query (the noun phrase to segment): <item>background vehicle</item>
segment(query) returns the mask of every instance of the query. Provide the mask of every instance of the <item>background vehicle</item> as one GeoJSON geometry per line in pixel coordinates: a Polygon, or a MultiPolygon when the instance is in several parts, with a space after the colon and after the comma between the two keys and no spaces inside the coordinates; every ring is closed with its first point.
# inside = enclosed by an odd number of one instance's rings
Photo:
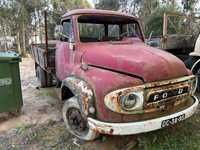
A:
{"type": "Polygon", "coordinates": [[[183,61],[185,62],[186,67],[190,69],[191,69],[192,73],[198,76],[198,85],[197,92],[200,92],[200,77],[198,72],[200,72],[199,55],[200,50],[199,49],[199,41],[198,37],[200,32],[199,23],[200,25],[200,18],[198,13],[196,13],[188,15],[185,14],[173,13],[168,12],[164,14],[163,19],[163,35],[159,37],[150,37],[147,41],[148,44],[154,47],[160,48],[164,50],[169,52],[178,57],[183,61]]]}
{"type": "Polygon", "coordinates": [[[199,22],[199,17],[194,14],[192,15],[188,15],[176,13],[166,12],[163,16],[163,35],[162,35],[158,37],[152,37],[147,41],[151,46],[155,46],[165,50],[173,54],[178,57],[184,61],[188,58],[190,52],[191,53],[194,49],[195,43],[199,33],[199,26],[198,28],[199,22]]]}
{"type": "Polygon", "coordinates": [[[196,79],[186,67],[183,62],[176,57],[166,52],[150,47],[144,43],[145,39],[138,19],[123,13],[111,11],[88,9],[71,11],[62,16],[61,24],[55,28],[57,40],[56,45],[54,41],[49,42],[46,31],[45,46],[42,44],[39,45],[33,44],[32,49],[32,54],[36,64],[36,71],[42,86],[50,86],[53,81],[52,77],[57,81],[57,85],[61,90],[61,99],[66,102],[63,106],[63,117],[67,128],[69,132],[78,137],[85,140],[92,140],[96,138],[99,133],[113,135],[123,135],[136,134],[151,131],[177,123],[193,115],[197,108],[198,104],[198,100],[194,95],[196,87],[196,79]]]}

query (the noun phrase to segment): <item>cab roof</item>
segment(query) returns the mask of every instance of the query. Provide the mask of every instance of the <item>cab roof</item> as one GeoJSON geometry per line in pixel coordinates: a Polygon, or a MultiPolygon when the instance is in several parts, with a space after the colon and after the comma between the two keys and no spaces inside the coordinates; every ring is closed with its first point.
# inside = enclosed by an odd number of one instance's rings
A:
{"type": "Polygon", "coordinates": [[[107,10],[93,9],[74,9],[76,10],[72,10],[66,13],[62,16],[63,19],[70,16],[77,15],[87,14],[106,15],[110,15],[121,16],[130,17],[136,19],[136,18],[132,16],[122,12],[114,11],[107,10]]]}

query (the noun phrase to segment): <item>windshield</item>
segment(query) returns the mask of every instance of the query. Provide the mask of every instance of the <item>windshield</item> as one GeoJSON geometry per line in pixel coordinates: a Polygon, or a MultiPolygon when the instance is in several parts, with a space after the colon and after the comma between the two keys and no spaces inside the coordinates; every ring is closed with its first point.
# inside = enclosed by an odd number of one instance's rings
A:
{"type": "Polygon", "coordinates": [[[81,42],[95,42],[114,41],[122,41],[125,37],[128,38],[137,37],[142,39],[142,36],[138,22],[129,17],[113,16],[80,16],[78,19],[79,30],[79,34],[81,42]]]}

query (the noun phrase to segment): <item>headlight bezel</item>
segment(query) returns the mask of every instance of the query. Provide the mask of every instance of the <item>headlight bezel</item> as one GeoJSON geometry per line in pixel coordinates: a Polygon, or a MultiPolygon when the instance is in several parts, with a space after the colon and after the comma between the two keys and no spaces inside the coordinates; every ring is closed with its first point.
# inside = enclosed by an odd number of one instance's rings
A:
{"type": "Polygon", "coordinates": [[[114,112],[116,112],[124,114],[136,114],[141,113],[145,110],[143,110],[144,102],[144,88],[143,86],[139,86],[136,88],[127,88],[114,91],[106,95],[104,99],[104,103],[107,107],[108,108],[114,112]],[[121,96],[125,96],[131,93],[132,94],[136,94],[138,97],[138,99],[134,107],[129,109],[123,109],[120,103],[120,98],[121,96]]]}
{"type": "Polygon", "coordinates": [[[121,107],[124,111],[131,111],[142,110],[143,108],[144,98],[143,91],[132,91],[134,92],[129,92],[123,95],[119,96],[118,102],[121,107]],[[136,99],[135,100],[134,104],[131,106],[126,107],[125,104],[126,106],[125,101],[129,100],[128,99],[128,98],[130,95],[134,95],[136,99]]]}

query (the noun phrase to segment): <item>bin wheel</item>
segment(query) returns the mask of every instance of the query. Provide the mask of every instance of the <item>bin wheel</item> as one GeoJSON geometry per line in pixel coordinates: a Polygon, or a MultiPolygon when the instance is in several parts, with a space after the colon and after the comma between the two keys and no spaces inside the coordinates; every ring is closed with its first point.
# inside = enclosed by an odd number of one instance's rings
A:
{"type": "Polygon", "coordinates": [[[40,66],[37,66],[36,73],[37,78],[40,84],[41,89],[42,88],[47,87],[46,73],[40,66]]]}
{"type": "Polygon", "coordinates": [[[79,102],[78,104],[78,99],[75,97],[73,97],[68,100],[66,100],[64,104],[62,114],[63,112],[63,117],[67,130],[72,134],[82,140],[91,141],[89,140],[93,140],[98,137],[98,133],[89,128],[87,119],[83,114],[80,109],[79,102]]]}

